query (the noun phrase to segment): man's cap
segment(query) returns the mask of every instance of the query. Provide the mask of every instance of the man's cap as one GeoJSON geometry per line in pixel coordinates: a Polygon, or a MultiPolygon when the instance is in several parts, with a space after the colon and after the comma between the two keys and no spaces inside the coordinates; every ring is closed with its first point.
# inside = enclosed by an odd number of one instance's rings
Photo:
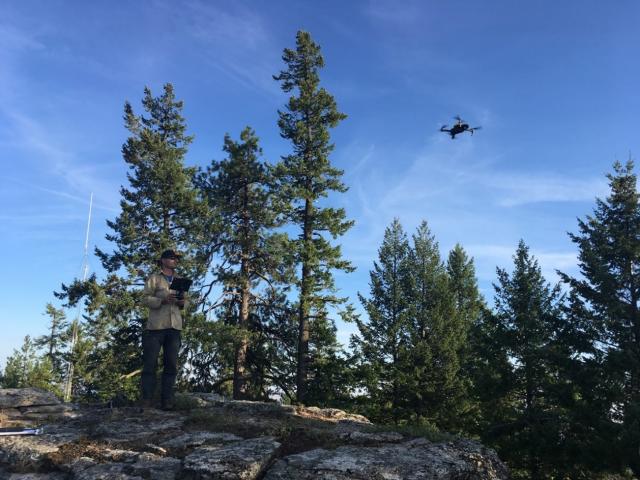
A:
{"type": "Polygon", "coordinates": [[[173,250],[171,249],[167,249],[169,250],[166,250],[162,253],[160,258],[163,259],[176,259],[180,258],[180,255],[173,250]]]}

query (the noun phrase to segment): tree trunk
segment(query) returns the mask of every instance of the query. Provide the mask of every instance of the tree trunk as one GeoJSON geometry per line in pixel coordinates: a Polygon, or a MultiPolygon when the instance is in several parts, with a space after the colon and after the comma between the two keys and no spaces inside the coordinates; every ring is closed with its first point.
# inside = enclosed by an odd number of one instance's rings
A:
{"type": "Polygon", "coordinates": [[[245,371],[247,353],[249,345],[248,333],[249,321],[249,307],[250,287],[248,277],[244,276],[246,265],[243,261],[243,284],[241,290],[241,302],[239,322],[239,326],[241,338],[238,346],[236,350],[234,370],[233,389],[233,398],[237,400],[247,398],[245,371]]]}
{"type": "Polygon", "coordinates": [[[310,335],[309,328],[309,318],[310,304],[309,300],[310,292],[309,278],[310,274],[310,268],[309,247],[312,237],[312,233],[310,224],[311,208],[311,202],[308,198],[305,202],[305,209],[303,233],[303,240],[301,289],[299,307],[299,324],[296,386],[297,392],[297,403],[304,403],[307,391],[308,359],[309,339],[310,335]]]}
{"type": "Polygon", "coordinates": [[[233,399],[247,399],[247,393],[245,373],[246,367],[246,360],[249,343],[248,333],[249,327],[249,306],[251,291],[250,274],[250,259],[249,233],[250,225],[248,208],[249,196],[249,190],[248,185],[245,185],[243,191],[242,229],[241,278],[241,300],[240,313],[238,325],[241,337],[235,353],[235,357],[233,387],[233,399]]]}
{"type": "Polygon", "coordinates": [[[70,351],[71,355],[67,367],[67,377],[65,381],[63,396],[64,402],[70,402],[72,394],[73,388],[73,381],[75,366],[75,347],[77,342],[78,336],[78,321],[74,320],[72,327],[72,335],[70,351]]]}

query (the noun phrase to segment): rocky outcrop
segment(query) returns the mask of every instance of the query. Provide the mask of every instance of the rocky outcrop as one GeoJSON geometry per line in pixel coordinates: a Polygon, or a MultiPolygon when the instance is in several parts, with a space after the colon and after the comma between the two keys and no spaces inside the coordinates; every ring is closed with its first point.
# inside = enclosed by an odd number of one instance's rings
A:
{"type": "Polygon", "coordinates": [[[27,389],[0,389],[0,422],[3,426],[26,425],[43,422],[63,417],[72,418],[75,414],[75,406],[61,403],[54,394],[43,390],[32,388],[27,389]]]}
{"type": "Polygon", "coordinates": [[[461,439],[438,441],[412,437],[373,425],[364,417],[333,409],[287,406],[274,403],[228,401],[214,394],[190,394],[179,399],[182,409],[174,413],[151,409],[141,412],[137,408],[75,407],[61,405],[52,395],[28,388],[24,391],[0,390],[1,410],[15,409],[22,413],[45,406],[52,407],[44,422],[28,415],[22,419],[24,425],[43,424],[45,433],[34,436],[0,436],[0,478],[13,480],[48,479],[60,480],[85,479],[158,480],[253,479],[368,479],[448,479],[483,480],[508,478],[508,472],[494,452],[473,441],[461,439]]]}
{"type": "Polygon", "coordinates": [[[297,479],[302,480],[328,478],[335,480],[358,479],[385,479],[389,480],[412,479],[446,480],[453,479],[489,479],[506,478],[506,472],[493,452],[483,448],[474,442],[464,441],[436,444],[422,438],[389,445],[382,445],[375,447],[341,446],[333,450],[317,449],[283,458],[277,461],[265,476],[265,480],[297,479]]]}

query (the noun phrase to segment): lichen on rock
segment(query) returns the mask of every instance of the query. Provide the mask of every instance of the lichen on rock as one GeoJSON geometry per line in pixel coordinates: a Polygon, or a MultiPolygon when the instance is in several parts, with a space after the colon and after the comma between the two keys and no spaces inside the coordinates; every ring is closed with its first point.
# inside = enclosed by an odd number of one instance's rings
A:
{"type": "MultiPolygon", "coordinates": [[[[49,393],[33,389],[0,391],[0,401],[3,411],[12,410],[12,426],[23,412],[29,414],[38,408],[47,407],[44,434],[35,436],[0,436],[0,478],[15,480],[49,479],[60,480],[118,479],[125,480],[191,480],[224,479],[232,480],[283,479],[396,479],[499,480],[508,478],[508,471],[493,451],[474,441],[461,439],[437,442],[374,426],[364,417],[333,409],[280,405],[275,403],[230,401],[214,394],[183,394],[182,403],[190,408],[173,412],[148,409],[141,413],[137,408],[121,407],[63,405],[49,393]]],[[[34,425],[34,418],[23,418],[22,425],[34,425]]]]}

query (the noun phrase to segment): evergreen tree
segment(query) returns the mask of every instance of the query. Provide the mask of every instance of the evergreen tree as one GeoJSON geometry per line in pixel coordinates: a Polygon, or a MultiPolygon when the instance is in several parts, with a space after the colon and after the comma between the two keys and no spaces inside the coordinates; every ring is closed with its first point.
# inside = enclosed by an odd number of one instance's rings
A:
{"type": "Polygon", "coordinates": [[[2,388],[26,388],[31,387],[40,388],[54,393],[61,397],[61,392],[59,383],[55,381],[55,377],[50,358],[47,356],[39,356],[35,345],[31,337],[27,335],[20,350],[14,350],[13,354],[7,358],[5,367],[2,378],[2,388]]]}
{"type": "Polygon", "coordinates": [[[319,349],[310,346],[312,328],[330,335],[323,337],[323,342],[329,344],[336,342],[331,337],[332,329],[324,324],[331,321],[326,314],[328,307],[340,304],[344,300],[336,296],[333,275],[334,270],[352,271],[350,263],[342,258],[340,247],[332,245],[325,235],[330,234],[334,239],[342,235],[352,226],[353,222],[347,220],[344,209],[321,207],[319,201],[333,192],[345,192],[347,188],[341,181],[342,172],[331,165],[329,155],[334,147],[330,140],[329,129],[335,127],[346,116],[338,111],[335,100],[325,89],[320,87],[319,70],[325,65],[320,49],[307,32],[299,31],[296,37],[296,50],[285,49],[282,56],[287,68],[273,78],[280,82],[282,91],[298,93],[290,97],[285,111],[279,111],[279,124],[281,136],[292,142],[293,152],[283,157],[275,169],[282,200],[287,207],[287,221],[300,230],[299,237],[291,240],[289,250],[293,253],[294,263],[300,270],[295,282],[299,291],[298,310],[298,342],[296,384],[297,401],[303,403],[309,400],[306,395],[310,371],[311,353],[319,349]]]}
{"type": "Polygon", "coordinates": [[[154,97],[149,89],[145,88],[142,102],[146,115],[136,115],[129,103],[125,103],[125,126],[131,134],[122,148],[123,159],[129,168],[127,176],[130,186],[121,188],[121,212],[115,220],[106,222],[113,232],[105,237],[115,246],[111,253],[95,249],[108,275],[102,282],[93,277],[85,282],[75,282],[69,286],[64,285],[58,296],[67,299],[69,306],[84,298],[89,325],[83,330],[93,336],[92,371],[87,380],[93,386],[89,389],[103,398],[109,398],[117,393],[135,397],[138,392],[136,374],[141,364],[141,332],[148,311],[139,302],[140,288],[148,275],[158,268],[157,261],[163,249],[172,248],[179,250],[184,256],[180,266],[180,273],[197,281],[203,277],[210,257],[211,233],[207,233],[212,217],[205,204],[200,200],[192,183],[195,169],[184,167],[184,158],[192,137],[185,135],[186,127],[182,114],[182,102],[176,101],[172,85],[166,84],[162,95],[154,97]]]}
{"type": "Polygon", "coordinates": [[[496,446],[496,439],[501,438],[503,425],[511,426],[513,414],[512,386],[515,382],[515,377],[510,360],[508,351],[502,340],[505,336],[505,329],[503,323],[499,321],[490,309],[482,307],[478,318],[471,326],[469,333],[469,345],[470,355],[465,359],[464,370],[471,382],[470,397],[477,406],[479,411],[466,426],[468,432],[483,439],[487,444],[496,446]]]}
{"type": "Polygon", "coordinates": [[[259,283],[269,282],[278,262],[274,251],[269,251],[269,240],[270,230],[277,226],[276,213],[272,202],[270,173],[265,164],[260,161],[261,150],[258,144],[258,138],[249,126],[241,132],[239,143],[226,134],[224,141],[224,150],[228,155],[228,159],[212,163],[208,170],[199,176],[198,184],[212,207],[218,206],[222,228],[218,240],[222,262],[214,275],[231,293],[233,301],[238,303],[237,326],[234,358],[233,395],[235,399],[248,398],[246,381],[250,377],[256,377],[248,372],[247,357],[250,346],[250,313],[255,309],[256,293],[259,283]]]}
{"type": "Polygon", "coordinates": [[[368,317],[366,322],[357,318],[358,335],[352,336],[351,345],[355,358],[359,360],[358,376],[361,380],[360,387],[365,389],[368,406],[366,413],[377,421],[398,423],[403,416],[405,390],[402,381],[406,379],[405,370],[411,367],[405,362],[409,359],[404,353],[410,340],[408,324],[411,312],[411,279],[410,244],[397,217],[390,226],[386,228],[382,244],[378,251],[378,259],[370,273],[370,298],[359,295],[368,317]]]}
{"type": "MultiPolygon", "coordinates": [[[[468,257],[462,245],[456,244],[449,254],[447,262],[447,273],[449,281],[449,289],[453,297],[456,319],[454,323],[462,328],[463,334],[459,344],[458,352],[460,364],[459,380],[462,394],[457,409],[457,427],[461,427],[468,432],[474,429],[480,417],[479,405],[473,398],[473,364],[477,361],[473,348],[473,328],[480,320],[483,313],[486,308],[479,292],[473,259],[468,257]]],[[[449,422],[450,428],[454,427],[453,423],[449,422]]]]}
{"type": "Polygon", "coordinates": [[[125,103],[125,126],[131,134],[122,148],[123,159],[131,171],[126,175],[130,186],[121,188],[121,213],[115,220],[106,222],[113,232],[105,237],[115,245],[113,253],[105,253],[97,248],[96,252],[108,273],[116,273],[124,269],[132,281],[143,281],[149,273],[156,270],[159,253],[168,248],[178,249],[183,255],[180,269],[190,277],[200,278],[205,274],[209,250],[202,250],[202,245],[211,245],[211,239],[202,223],[210,218],[205,204],[198,199],[198,193],[192,182],[196,169],[184,166],[184,159],[193,137],[186,135],[186,124],[182,114],[183,103],[176,100],[172,84],[166,84],[162,95],[154,97],[149,88],[145,88],[142,104],[147,115],[136,115],[129,103],[125,103]]]}
{"type": "Polygon", "coordinates": [[[426,222],[422,222],[413,236],[413,246],[410,257],[411,284],[412,288],[408,298],[411,303],[411,319],[409,324],[410,340],[405,346],[405,353],[409,367],[403,371],[407,391],[405,396],[413,413],[412,417],[416,423],[433,425],[448,430],[460,428],[460,418],[465,408],[466,393],[464,382],[460,375],[461,362],[460,357],[466,339],[468,327],[463,316],[457,314],[455,300],[463,301],[462,295],[456,299],[445,266],[441,261],[438,245],[430,231],[426,222]]]}
{"type": "Polygon", "coordinates": [[[449,279],[450,288],[454,296],[456,314],[461,318],[461,322],[469,327],[477,320],[481,312],[483,305],[483,301],[478,290],[477,281],[473,259],[469,258],[462,245],[456,244],[449,254],[446,268],[449,279]]]}
{"type": "Polygon", "coordinates": [[[462,355],[470,324],[470,318],[477,314],[479,303],[473,267],[461,247],[456,247],[446,268],[441,259],[438,246],[425,221],[418,228],[410,245],[397,218],[387,230],[371,275],[369,300],[360,296],[368,316],[368,322],[356,320],[360,335],[352,337],[353,357],[360,359],[359,375],[363,380],[361,384],[374,407],[366,413],[381,421],[408,422],[440,428],[461,430],[463,424],[461,418],[468,409],[468,383],[461,373],[462,355]]]}
{"type": "Polygon", "coordinates": [[[64,351],[67,345],[69,338],[69,327],[64,310],[55,308],[50,302],[46,306],[46,313],[49,317],[50,323],[48,334],[37,338],[34,343],[36,347],[45,349],[47,357],[48,357],[56,377],[59,381],[64,378],[66,365],[64,361],[64,351]]]}
{"type": "Polygon", "coordinates": [[[592,325],[594,330],[584,361],[585,372],[582,377],[581,399],[592,413],[589,423],[598,434],[593,436],[593,445],[610,446],[601,452],[598,468],[622,471],[630,467],[636,476],[640,476],[640,458],[638,448],[640,444],[640,317],[639,310],[640,290],[640,209],[636,175],[633,171],[634,163],[630,161],[624,166],[617,162],[613,165],[614,173],[607,175],[611,192],[605,200],[597,199],[594,213],[583,220],[579,220],[579,233],[569,235],[579,250],[579,265],[582,278],[574,278],[562,273],[563,280],[569,284],[575,294],[575,309],[582,321],[592,325]]]}
{"type": "Polygon", "coordinates": [[[261,383],[258,397],[265,399],[280,397],[283,402],[290,403],[296,400],[295,383],[298,332],[297,309],[288,301],[286,290],[273,288],[265,291],[263,300],[256,303],[255,314],[251,318],[253,327],[254,339],[253,347],[249,352],[258,382],[254,380],[255,384],[261,383]]]}
{"type": "Polygon", "coordinates": [[[549,358],[557,369],[557,381],[551,384],[549,389],[550,395],[554,400],[556,409],[554,423],[557,428],[557,436],[562,439],[562,448],[555,448],[546,452],[545,461],[555,473],[557,478],[601,478],[602,472],[607,470],[611,458],[617,455],[615,442],[611,442],[613,432],[611,423],[606,421],[606,412],[610,405],[601,377],[602,353],[594,344],[597,334],[591,315],[578,295],[571,289],[564,305],[562,318],[556,329],[556,337],[549,349],[549,358]]]}
{"type": "Polygon", "coordinates": [[[511,275],[504,269],[497,268],[498,283],[494,284],[495,292],[495,339],[504,351],[498,358],[509,358],[508,373],[502,373],[509,380],[505,385],[502,378],[497,379],[508,401],[507,407],[500,412],[504,415],[485,433],[485,438],[497,446],[501,455],[508,461],[516,478],[543,479],[552,474],[549,458],[561,447],[561,439],[557,427],[557,402],[553,393],[555,384],[558,380],[558,369],[551,353],[557,340],[562,298],[559,287],[549,285],[542,275],[537,260],[529,254],[529,248],[520,240],[514,259],[514,269],[511,275]]]}

